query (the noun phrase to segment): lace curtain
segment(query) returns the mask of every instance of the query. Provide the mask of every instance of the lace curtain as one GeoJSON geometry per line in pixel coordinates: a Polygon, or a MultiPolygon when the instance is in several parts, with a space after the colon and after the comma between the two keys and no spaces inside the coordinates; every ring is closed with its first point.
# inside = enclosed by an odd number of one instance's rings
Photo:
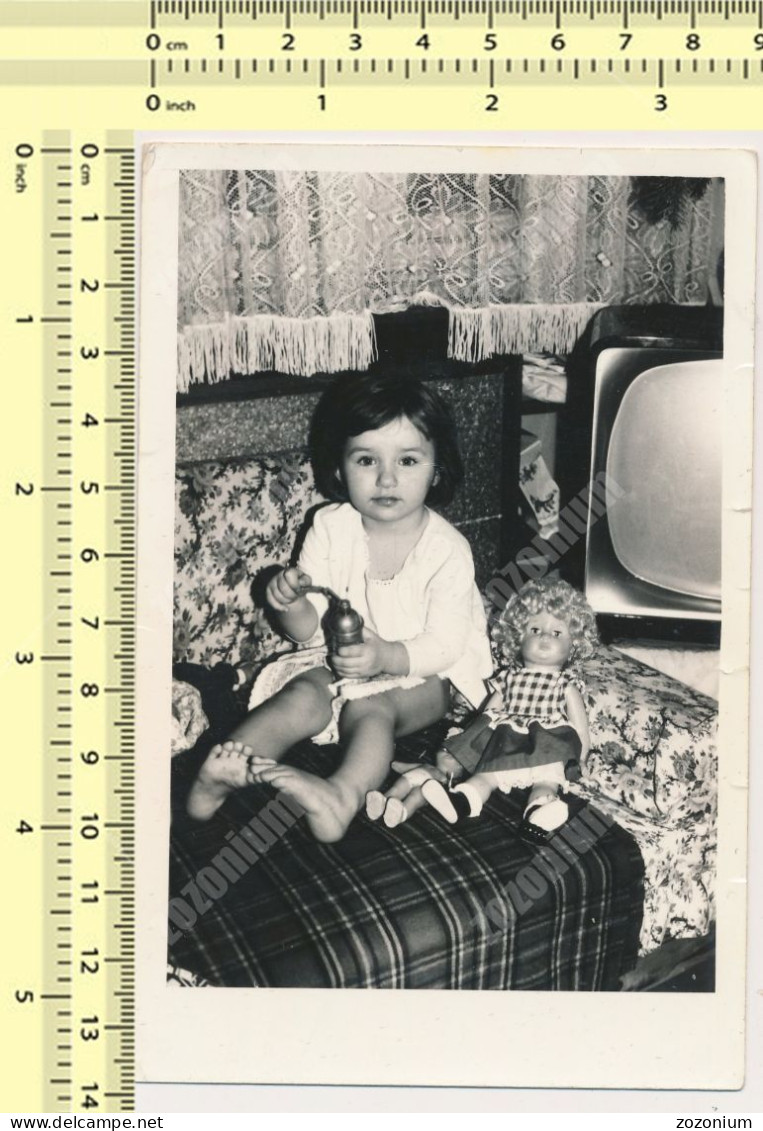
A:
{"type": "Polygon", "coordinates": [[[366,368],[374,358],[373,312],[384,313],[423,303],[439,303],[450,310],[450,356],[473,362],[497,353],[568,352],[596,308],[609,303],[704,303],[709,277],[715,270],[722,220],[722,187],[714,182],[697,200],[689,193],[671,213],[658,220],[639,203],[639,180],[626,177],[532,176],[520,175],[194,170],[180,174],[178,386],[266,370],[303,374],[366,368]]]}

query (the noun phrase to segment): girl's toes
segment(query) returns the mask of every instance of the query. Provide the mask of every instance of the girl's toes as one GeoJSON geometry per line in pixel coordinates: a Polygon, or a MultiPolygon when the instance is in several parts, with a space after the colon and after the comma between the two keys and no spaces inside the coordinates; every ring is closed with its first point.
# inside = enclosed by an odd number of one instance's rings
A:
{"type": "Polygon", "coordinates": [[[248,758],[249,765],[254,769],[262,769],[278,765],[277,761],[274,759],[265,758],[251,753],[248,758]]]}
{"type": "Polygon", "coordinates": [[[270,769],[277,765],[276,761],[264,759],[258,759],[253,756],[249,756],[247,760],[247,777],[249,781],[256,781],[260,780],[260,774],[263,770],[270,769]]]}
{"type": "Polygon", "coordinates": [[[273,776],[285,771],[287,768],[280,765],[275,760],[257,760],[250,758],[248,765],[248,774],[252,780],[259,782],[269,781],[272,780],[273,776]]]}

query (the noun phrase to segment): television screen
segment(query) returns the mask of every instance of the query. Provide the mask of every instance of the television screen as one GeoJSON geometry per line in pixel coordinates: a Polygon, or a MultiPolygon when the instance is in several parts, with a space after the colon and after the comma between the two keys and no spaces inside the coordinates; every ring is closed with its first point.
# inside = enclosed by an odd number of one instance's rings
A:
{"type": "Polygon", "coordinates": [[[722,360],[694,360],[653,367],[635,378],[625,392],[612,427],[606,464],[608,482],[616,484],[623,495],[609,513],[609,531],[615,555],[627,572],[653,586],[694,597],[721,599],[722,422],[723,405],[722,360]]]}
{"type": "Polygon", "coordinates": [[[721,610],[723,360],[704,351],[624,345],[604,348],[596,358],[594,379],[591,481],[606,474],[608,500],[604,513],[589,511],[586,548],[585,591],[595,611],[608,616],[718,621],[721,610]]]}

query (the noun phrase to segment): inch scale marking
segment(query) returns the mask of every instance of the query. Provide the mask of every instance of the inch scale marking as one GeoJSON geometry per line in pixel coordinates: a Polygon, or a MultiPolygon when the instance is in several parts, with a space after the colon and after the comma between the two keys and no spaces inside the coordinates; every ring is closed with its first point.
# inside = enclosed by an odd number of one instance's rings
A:
{"type": "Polygon", "coordinates": [[[24,376],[24,391],[16,399],[39,430],[18,424],[3,440],[8,464],[19,476],[4,504],[10,540],[27,546],[28,558],[9,593],[6,648],[16,660],[7,680],[15,702],[33,703],[40,739],[28,745],[20,795],[5,803],[3,835],[11,822],[11,847],[27,930],[14,940],[5,963],[10,984],[2,1000],[4,1031],[13,1033],[5,1110],[98,1112],[133,1109],[134,1002],[135,431],[134,268],[135,170],[131,136],[96,129],[88,132],[50,131],[3,140],[3,218],[16,245],[20,279],[3,293],[0,311],[8,339],[11,371],[24,376]],[[25,609],[14,618],[14,603],[25,609]]]}

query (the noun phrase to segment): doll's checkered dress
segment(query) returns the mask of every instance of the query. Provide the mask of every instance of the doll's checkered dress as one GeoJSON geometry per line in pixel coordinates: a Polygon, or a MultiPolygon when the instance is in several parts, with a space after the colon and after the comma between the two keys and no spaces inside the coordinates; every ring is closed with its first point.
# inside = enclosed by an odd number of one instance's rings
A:
{"type": "Polygon", "coordinates": [[[501,673],[491,682],[502,695],[504,704],[497,710],[492,709],[487,712],[494,722],[510,721],[515,728],[526,729],[530,722],[537,722],[545,727],[553,727],[568,724],[565,695],[569,686],[576,686],[582,692],[581,682],[568,671],[550,672],[518,668],[501,673]]]}

